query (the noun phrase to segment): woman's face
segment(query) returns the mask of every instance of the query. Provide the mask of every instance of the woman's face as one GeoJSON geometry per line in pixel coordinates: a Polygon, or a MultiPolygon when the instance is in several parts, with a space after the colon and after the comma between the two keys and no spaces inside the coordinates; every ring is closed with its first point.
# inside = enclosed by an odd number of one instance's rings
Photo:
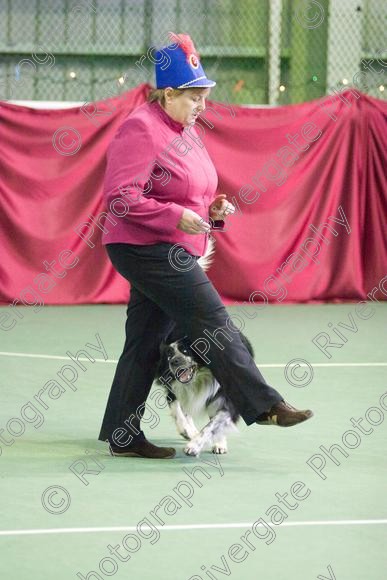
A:
{"type": "Polygon", "coordinates": [[[172,92],[167,89],[165,92],[165,108],[168,114],[175,120],[181,123],[185,126],[193,125],[195,122],[199,114],[205,110],[205,101],[209,94],[211,89],[209,88],[197,88],[195,89],[185,89],[182,94],[176,95],[171,94],[172,92]]]}

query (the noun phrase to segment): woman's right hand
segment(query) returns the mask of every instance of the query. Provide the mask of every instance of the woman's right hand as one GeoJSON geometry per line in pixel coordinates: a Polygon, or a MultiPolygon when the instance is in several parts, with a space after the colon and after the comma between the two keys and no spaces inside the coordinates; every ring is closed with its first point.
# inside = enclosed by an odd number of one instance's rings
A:
{"type": "Polygon", "coordinates": [[[208,233],[211,231],[211,227],[200,215],[193,211],[187,208],[185,208],[181,218],[177,226],[177,228],[188,234],[197,234],[208,233]]]}

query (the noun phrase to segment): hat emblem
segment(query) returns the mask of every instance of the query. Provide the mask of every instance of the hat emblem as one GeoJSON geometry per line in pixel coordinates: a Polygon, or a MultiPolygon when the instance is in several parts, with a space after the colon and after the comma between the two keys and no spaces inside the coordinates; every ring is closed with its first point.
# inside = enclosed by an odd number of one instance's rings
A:
{"type": "Polygon", "coordinates": [[[199,67],[199,63],[198,59],[195,54],[192,53],[189,57],[189,62],[191,66],[195,69],[196,69],[199,67]]]}

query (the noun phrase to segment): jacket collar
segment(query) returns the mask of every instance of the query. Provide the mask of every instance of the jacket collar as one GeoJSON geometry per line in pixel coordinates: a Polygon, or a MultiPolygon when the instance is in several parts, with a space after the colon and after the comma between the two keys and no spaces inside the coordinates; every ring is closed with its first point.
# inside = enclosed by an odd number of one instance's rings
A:
{"type": "Polygon", "coordinates": [[[151,105],[158,116],[170,127],[177,132],[182,133],[185,128],[183,124],[179,122],[174,120],[163,108],[158,101],[154,101],[151,105]]]}

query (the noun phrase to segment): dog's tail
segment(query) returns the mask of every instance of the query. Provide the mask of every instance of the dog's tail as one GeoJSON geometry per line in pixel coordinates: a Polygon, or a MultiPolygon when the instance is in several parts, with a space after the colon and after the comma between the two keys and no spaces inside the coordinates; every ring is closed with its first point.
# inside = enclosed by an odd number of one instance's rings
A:
{"type": "Polygon", "coordinates": [[[208,244],[205,254],[199,258],[197,263],[201,266],[204,271],[207,271],[212,264],[214,260],[215,248],[215,240],[213,237],[209,237],[208,244]]]}

